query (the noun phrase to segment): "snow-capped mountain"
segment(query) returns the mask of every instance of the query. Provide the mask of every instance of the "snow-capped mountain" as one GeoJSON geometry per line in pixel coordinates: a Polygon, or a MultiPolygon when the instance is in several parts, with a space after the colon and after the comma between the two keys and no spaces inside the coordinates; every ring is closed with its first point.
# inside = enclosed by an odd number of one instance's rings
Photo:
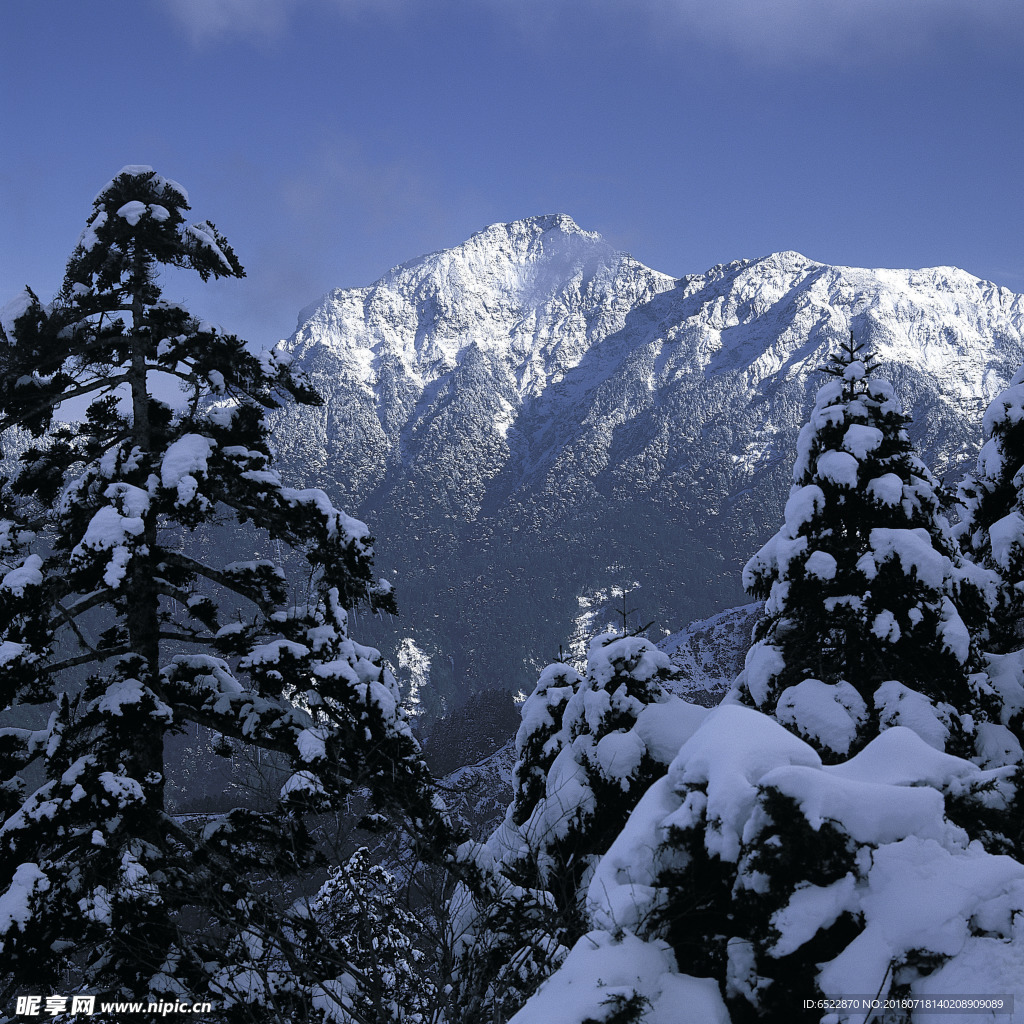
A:
{"type": "Polygon", "coordinates": [[[872,345],[914,420],[912,434],[935,471],[954,477],[979,448],[981,411],[1024,360],[1024,298],[956,269],[866,270],[826,266],[791,251],[719,266],[681,280],[650,270],[561,214],[490,226],[463,244],[396,267],[370,287],[334,291],[300,313],[298,331],[282,345],[312,377],[326,399],[324,407],[290,414],[276,425],[275,438],[289,470],[321,483],[377,534],[377,565],[396,585],[402,617],[373,639],[387,647],[390,635],[411,636],[429,659],[434,693],[486,685],[531,688],[537,671],[571,635],[582,606],[594,615],[594,596],[625,586],[638,618],[667,630],[742,601],[738,568],[778,524],[790,480],[795,437],[822,378],[813,371],[850,331],[872,345]]]}

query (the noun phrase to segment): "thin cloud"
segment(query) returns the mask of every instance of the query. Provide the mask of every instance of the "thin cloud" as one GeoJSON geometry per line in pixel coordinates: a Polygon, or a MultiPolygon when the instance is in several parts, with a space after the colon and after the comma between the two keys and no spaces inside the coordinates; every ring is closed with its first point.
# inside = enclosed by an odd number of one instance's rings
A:
{"type": "Polygon", "coordinates": [[[995,49],[1024,44],[1024,4],[1017,0],[627,0],[481,0],[469,0],[501,14],[523,43],[541,45],[585,20],[591,25],[607,22],[614,30],[646,35],[655,45],[683,51],[695,45],[755,64],[780,65],[856,64],[926,54],[945,38],[972,39],[995,49]]]}
{"type": "MultiPolygon", "coordinates": [[[[191,37],[194,44],[204,44],[232,36],[255,38],[273,38],[285,30],[300,7],[309,5],[308,0],[162,0],[165,6],[191,37]]],[[[353,16],[365,13],[392,14],[405,0],[330,0],[339,14],[353,16]]]]}
{"type": "Polygon", "coordinates": [[[370,155],[358,141],[345,138],[335,138],[323,143],[318,152],[296,169],[282,185],[283,206],[293,221],[309,233],[337,243],[340,218],[358,216],[358,224],[349,223],[345,226],[369,234],[437,213],[437,188],[427,181],[419,170],[406,162],[382,159],[370,155]]]}
{"type": "Polygon", "coordinates": [[[228,35],[239,35],[253,37],[270,37],[283,30],[299,0],[162,0],[169,11],[188,33],[194,43],[200,44],[228,35]]]}
{"type": "Polygon", "coordinates": [[[357,141],[334,136],[277,180],[266,182],[272,212],[261,225],[260,234],[245,259],[253,288],[234,287],[231,292],[239,306],[231,311],[231,322],[240,323],[250,338],[269,344],[293,330],[295,313],[332,288],[368,285],[392,266],[447,243],[451,235],[447,207],[437,185],[416,166],[368,152],[357,141]]]}
{"type": "MultiPolygon", "coordinates": [[[[476,6],[499,12],[516,34],[526,39],[558,36],[559,24],[568,25],[584,17],[591,21],[607,19],[620,27],[624,18],[668,45],[694,43],[737,53],[754,61],[772,64],[783,63],[855,62],[927,51],[938,37],[951,31],[972,33],[989,42],[1024,41],[1024,5],[1018,0],[748,0],[614,0],[588,0],[587,5],[568,0],[465,0],[462,5],[421,0],[316,0],[322,5],[330,4],[341,16],[394,16],[430,6],[440,15],[476,6]]],[[[311,0],[161,0],[197,44],[228,36],[273,37],[286,29],[296,12],[311,0]]]]}
{"type": "Polygon", "coordinates": [[[642,0],[646,16],[675,34],[694,38],[708,46],[733,50],[765,63],[805,62],[853,62],[926,52],[943,36],[951,32],[974,34],[982,40],[1024,36],[1024,8],[1014,0],[834,0],[642,0]]]}

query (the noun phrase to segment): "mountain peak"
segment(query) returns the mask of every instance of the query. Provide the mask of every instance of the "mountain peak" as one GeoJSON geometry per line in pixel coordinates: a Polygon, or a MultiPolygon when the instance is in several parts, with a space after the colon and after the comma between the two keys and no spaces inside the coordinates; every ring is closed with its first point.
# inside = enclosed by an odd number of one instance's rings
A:
{"type": "MultiPolygon", "coordinates": [[[[385,351],[402,352],[402,358],[418,365],[427,361],[432,367],[427,376],[452,368],[471,347],[505,355],[515,349],[518,365],[528,352],[558,348],[565,318],[590,320],[599,334],[609,333],[613,320],[619,327],[626,309],[676,285],[673,278],[650,270],[612,247],[597,233],[583,230],[568,214],[554,213],[489,225],[459,244],[395,266],[369,287],[333,291],[301,312],[297,332],[285,345],[297,353],[321,344],[335,351],[373,350],[374,359],[385,351]]],[[[561,359],[577,360],[589,343],[573,329],[571,343],[561,359]]],[[[374,376],[369,356],[359,356],[359,376],[369,382],[374,376]]],[[[533,373],[519,373],[521,387],[534,388],[533,373]]]]}
{"type": "Polygon", "coordinates": [[[778,270],[788,271],[824,266],[799,252],[794,250],[782,250],[751,261],[751,263],[778,270]]]}
{"type": "Polygon", "coordinates": [[[935,472],[952,474],[980,445],[980,412],[1024,361],[1024,299],[952,270],[874,270],[830,266],[790,250],[737,261],[680,280],[646,269],[561,213],[488,226],[457,246],[398,267],[372,286],[332,293],[286,344],[324,396],[324,405],[276,420],[274,439],[285,461],[329,483],[334,496],[379,529],[381,568],[399,567],[408,626],[437,668],[430,684],[455,689],[483,679],[532,686],[530,660],[546,658],[593,613],[614,587],[642,586],[636,604],[647,618],[670,624],[699,618],[740,599],[737,567],[776,530],[789,485],[796,437],[821,380],[815,370],[852,331],[875,350],[913,421],[907,431],[935,472]],[[461,610],[456,621],[441,622],[435,610],[443,595],[461,610]]]}
{"type": "Polygon", "coordinates": [[[537,235],[552,232],[576,236],[597,242],[604,241],[599,233],[583,230],[569,214],[555,213],[527,217],[508,222],[499,222],[488,226],[473,234],[470,240],[480,237],[490,237],[496,235],[518,236],[525,235],[537,235]]]}
{"type": "Polygon", "coordinates": [[[520,266],[541,262],[562,265],[608,261],[615,257],[614,249],[597,233],[584,230],[567,214],[557,213],[522,218],[517,220],[492,224],[476,232],[467,240],[451,249],[441,251],[424,258],[424,262],[431,264],[468,261],[478,266],[481,259],[520,266]]]}

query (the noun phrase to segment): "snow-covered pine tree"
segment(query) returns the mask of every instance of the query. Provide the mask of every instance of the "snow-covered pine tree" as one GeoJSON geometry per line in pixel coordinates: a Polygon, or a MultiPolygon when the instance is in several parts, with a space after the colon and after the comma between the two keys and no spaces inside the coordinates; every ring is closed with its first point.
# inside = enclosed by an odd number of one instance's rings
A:
{"type": "MultiPolygon", "coordinates": [[[[640,718],[651,704],[686,703],[670,696],[664,686],[680,674],[668,657],[643,636],[607,632],[591,640],[584,676],[561,662],[546,667],[522,710],[523,722],[516,739],[515,794],[505,819],[485,845],[480,858],[492,875],[492,887],[470,914],[464,899],[462,917],[468,921],[458,973],[475,1013],[497,1014],[505,1020],[561,961],[570,946],[588,929],[583,902],[593,867],[617,835],[648,785],[665,772],[669,757],[662,748],[651,749],[640,718]]],[[[693,728],[706,712],[693,706],[693,728]]]]}
{"type": "Polygon", "coordinates": [[[575,942],[581,894],[597,858],[607,849],[647,786],[667,768],[650,750],[638,724],[646,707],[670,701],[666,685],[679,677],[679,671],[665,654],[643,636],[606,632],[590,642],[584,680],[569,699],[563,714],[564,746],[554,758],[548,771],[544,796],[523,821],[522,829],[529,845],[531,861],[537,861],[545,883],[570,925],[570,935],[575,942]]]}
{"type": "Polygon", "coordinates": [[[991,402],[983,418],[983,444],[974,473],[966,475],[958,489],[961,519],[954,530],[966,555],[997,573],[1001,581],[1000,600],[990,623],[985,648],[1000,653],[1024,647],[1024,598],[1020,586],[1024,578],[1024,521],[1021,488],[1024,484],[1021,472],[1024,467],[1024,372],[1024,368],[1012,378],[1009,386],[991,402]]]}
{"type": "Polygon", "coordinates": [[[417,944],[424,926],[402,902],[398,881],[391,873],[372,861],[368,848],[358,848],[345,863],[333,869],[309,907],[319,924],[316,946],[304,952],[309,958],[324,963],[321,972],[326,979],[314,995],[314,1004],[327,1024],[429,1024],[439,1003],[438,989],[430,973],[432,967],[417,944]],[[343,966],[343,972],[338,977],[330,978],[331,966],[343,966]]]}
{"type": "Polygon", "coordinates": [[[544,669],[534,690],[521,707],[521,724],[515,737],[516,761],[513,771],[513,798],[504,819],[477,855],[484,869],[485,885],[475,893],[460,885],[453,900],[452,915],[457,956],[458,1003],[468,1018],[506,1019],[556,966],[564,952],[553,899],[540,882],[535,854],[529,849],[520,830],[545,795],[548,771],[567,741],[562,722],[568,702],[584,680],[570,664],[557,661],[544,669]],[[518,869],[507,870],[510,862],[515,862],[518,869]]]}
{"type": "Polygon", "coordinates": [[[38,440],[21,458],[21,473],[4,485],[0,547],[0,700],[5,708],[52,708],[45,726],[0,730],[5,819],[0,827],[0,1003],[28,982],[33,991],[79,988],[114,997],[213,999],[220,1008],[250,1004],[254,1018],[310,1019],[313,985],[292,951],[316,926],[311,917],[274,903],[271,888],[247,885],[250,871],[284,874],[302,869],[315,855],[303,818],[365,786],[378,812],[403,806],[423,837],[438,836],[447,826],[397,699],[397,688],[376,652],[349,637],[347,608],[394,609],[390,587],[373,575],[371,538],[365,526],[333,507],[324,491],[289,489],[274,469],[263,411],[287,400],[318,401],[279,354],[252,355],[240,341],[162,299],[158,270],[170,266],[195,271],[203,280],[244,274],[235,254],[212,223],[187,221],[188,199],[182,187],[144,167],[127,167],[100,192],[57,299],[47,307],[29,292],[6,313],[0,347],[0,427],[24,427],[38,440]],[[197,831],[180,825],[165,809],[165,737],[195,722],[238,744],[251,744],[286,756],[294,767],[272,812],[234,810],[197,831]],[[289,585],[275,556],[282,546],[309,567],[299,585],[289,585]],[[183,395],[174,408],[152,392],[157,380],[177,382],[183,395]],[[76,423],[56,417],[72,399],[88,405],[76,423]],[[204,546],[191,541],[204,529],[217,531],[204,546]],[[26,797],[24,778],[44,778],[26,797]]]}
{"type": "Polygon", "coordinates": [[[961,520],[954,529],[966,557],[995,574],[998,582],[993,610],[980,643],[989,655],[990,673],[1003,701],[1003,718],[1019,740],[1024,741],[1024,595],[1024,367],[1012,379],[1009,386],[992,401],[983,418],[983,444],[974,474],[968,474],[958,489],[961,520]]]}
{"type": "Polygon", "coordinates": [[[851,336],[824,369],[833,378],[820,389],[809,421],[801,431],[783,527],[744,567],[744,586],[767,603],[737,687],[739,699],[774,716],[832,760],[854,753],[883,728],[906,724],[937,748],[965,755],[974,754],[975,726],[998,708],[961,609],[982,604],[974,575],[958,564],[956,547],[941,509],[938,483],[913,450],[905,428],[910,419],[902,411],[889,383],[874,376],[874,359],[851,336]]]}
{"type": "Polygon", "coordinates": [[[524,825],[545,796],[548,774],[552,764],[567,742],[567,737],[563,727],[566,708],[570,700],[584,684],[584,678],[567,662],[554,662],[542,671],[535,688],[520,708],[521,722],[515,740],[517,758],[513,771],[513,800],[509,808],[509,817],[516,826],[524,825]]]}
{"type": "MultiPolygon", "coordinates": [[[[884,729],[850,760],[826,767],[815,749],[765,714],[733,703],[716,707],[679,751],[667,774],[651,787],[599,865],[589,890],[588,911],[594,931],[577,944],[562,970],[512,1024],[547,1019],[540,1009],[558,1005],[554,993],[572,1005],[595,1006],[603,991],[647,996],[653,1003],[651,1020],[798,1021],[819,1024],[824,1015],[813,999],[863,993],[881,998],[969,992],[983,981],[988,992],[1020,977],[1022,949],[1019,912],[1024,906],[1024,863],[987,851],[947,813],[951,796],[968,791],[1008,804],[1015,786],[1012,767],[987,769],[935,749],[909,728],[884,729]],[[672,1013],[680,994],[694,987],[692,978],[658,978],[667,942],[670,972],[715,980],[729,1015],[672,1013]],[[624,961],[630,968],[610,978],[613,965],[624,961]]],[[[604,1019],[593,1011],[575,1016],[567,1008],[564,1020],[604,1019]]]]}

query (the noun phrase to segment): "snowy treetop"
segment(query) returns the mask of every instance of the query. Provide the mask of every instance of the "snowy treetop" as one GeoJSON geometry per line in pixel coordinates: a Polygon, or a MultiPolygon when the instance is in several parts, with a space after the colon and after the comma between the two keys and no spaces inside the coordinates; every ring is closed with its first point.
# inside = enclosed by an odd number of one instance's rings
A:
{"type": "Polygon", "coordinates": [[[581,938],[559,969],[515,1017],[516,1024],[580,1024],[612,992],[643,997],[654,1022],[730,1020],[722,995],[741,1012],[747,1004],[770,1016],[765,994],[773,991],[779,1010],[794,995],[790,989],[774,991],[773,964],[809,962],[805,984],[816,984],[824,996],[894,992],[894,966],[920,964],[924,970],[905,970],[909,995],[978,992],[979,977],[991,992],[1013,992],[1024,963],[1016,919],[1024,910],[1024,866],[1009,857],[990,854],[945,816],[946,796],[1001,786],[1004,800],[1009,769],[986,773],[970,762],[932,749],[910,730],[895,728],[877,737],[853,759],[824,767],[814,750],[757,711],[725,705],[712,711],[701,728],[683,745],[669,772],[648,789],[598,866],[590,885],[586,907],[593,930],[581,938]],[[733,913],[707,927],[740,930],[716,938],[728,958],[717,986],[683,973],[689,965],[664,942],[666,922],[679,922],[671,904],[676,878],[702,857],[705,883],[715,864],[731,882],[733,913]],[[815,881],[771,874],[783,864],[815,854],[785,847],[802,830],[808,844],[832,842],[831,862],[804,865],[815,881]],[[845,914],[853,931],[827,931],[845,914]],[[779,819],[782,807],[792,807],[793,820],[779,819]],[[684,1001],[669,1008],[669,992],[684,1001]],[[754,920],[738,922],[758,907],[754,920]]]}

